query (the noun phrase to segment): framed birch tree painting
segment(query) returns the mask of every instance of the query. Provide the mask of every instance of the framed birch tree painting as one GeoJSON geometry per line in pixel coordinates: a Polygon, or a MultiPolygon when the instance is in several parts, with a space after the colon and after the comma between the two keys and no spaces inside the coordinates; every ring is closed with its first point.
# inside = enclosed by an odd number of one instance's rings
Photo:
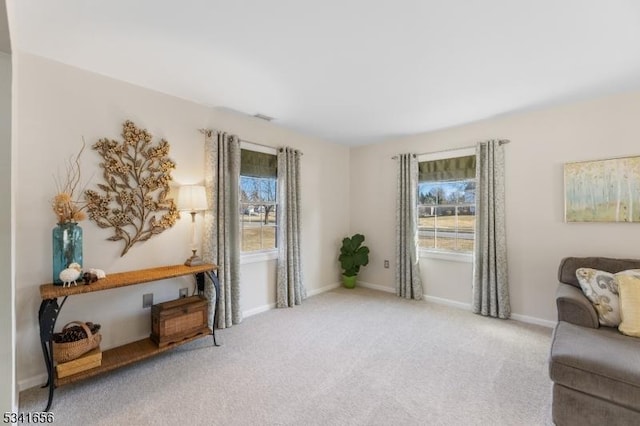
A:
{"type": "Polygon", "coordinates": [[[568,163],[564,164],[565,210],[565,222],[640,222],[640,156],[629,157],[592,161],[568,163]]]}

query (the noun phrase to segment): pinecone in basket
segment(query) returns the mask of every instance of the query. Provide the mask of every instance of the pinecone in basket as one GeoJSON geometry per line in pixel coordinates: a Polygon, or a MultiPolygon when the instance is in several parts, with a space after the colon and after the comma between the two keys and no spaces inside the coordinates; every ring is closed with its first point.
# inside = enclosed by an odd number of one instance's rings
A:
{"type": "MultiPolygon", "coordinates": [[[[54,342],[59,343],[63,343],[74,342],[88,337],[84,329],[81,326],[75,325],[70,327],[69,327],[62,332],[53,334],[53,338],[54,342]]],[[[100,324],[95,324],[91,322],[86,322],[87,327],[89,328],[92,334],[96,334],[100,329],[100,324]]]]}

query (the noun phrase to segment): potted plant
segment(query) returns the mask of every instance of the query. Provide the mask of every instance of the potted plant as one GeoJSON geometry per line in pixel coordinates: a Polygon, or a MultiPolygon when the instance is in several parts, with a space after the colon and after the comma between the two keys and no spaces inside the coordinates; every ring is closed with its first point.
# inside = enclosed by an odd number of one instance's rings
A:
{"type": "Polygon", "coordinates": [[[365,241],[365,237],[361,234],[354,234],[351,238],[347,237],[343,239],[338,260],[340,261],[343,272],[343,285],[347,288],[354,288],[355,286],[357,276],[361,266],[366,266],[369,261],[369,248],[361,244],[365,241]]]}

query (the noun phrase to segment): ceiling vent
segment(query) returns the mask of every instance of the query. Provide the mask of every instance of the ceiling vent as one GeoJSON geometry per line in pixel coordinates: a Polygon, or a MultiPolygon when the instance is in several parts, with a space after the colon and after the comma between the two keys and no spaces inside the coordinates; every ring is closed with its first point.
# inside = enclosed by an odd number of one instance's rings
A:
{"type": "Polygon", "coordinates": [[[275,118],[263,114],[257,113],[253,115],[255,117],[269,122],[273,120],[275,118]]]}

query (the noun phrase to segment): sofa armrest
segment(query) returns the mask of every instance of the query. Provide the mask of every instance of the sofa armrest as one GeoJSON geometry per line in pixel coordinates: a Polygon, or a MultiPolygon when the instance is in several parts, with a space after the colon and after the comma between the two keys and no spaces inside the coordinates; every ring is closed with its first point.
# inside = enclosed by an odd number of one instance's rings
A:
{"type": "Polygon", "coordinates": [[[558,321],[565,321],[577,325],[592,328],[599,328],[598,316],[592,304],[584,295],[581,290],[571,285],[560,283],[556,293],[556,300],[558,316],[558,321]]]}

